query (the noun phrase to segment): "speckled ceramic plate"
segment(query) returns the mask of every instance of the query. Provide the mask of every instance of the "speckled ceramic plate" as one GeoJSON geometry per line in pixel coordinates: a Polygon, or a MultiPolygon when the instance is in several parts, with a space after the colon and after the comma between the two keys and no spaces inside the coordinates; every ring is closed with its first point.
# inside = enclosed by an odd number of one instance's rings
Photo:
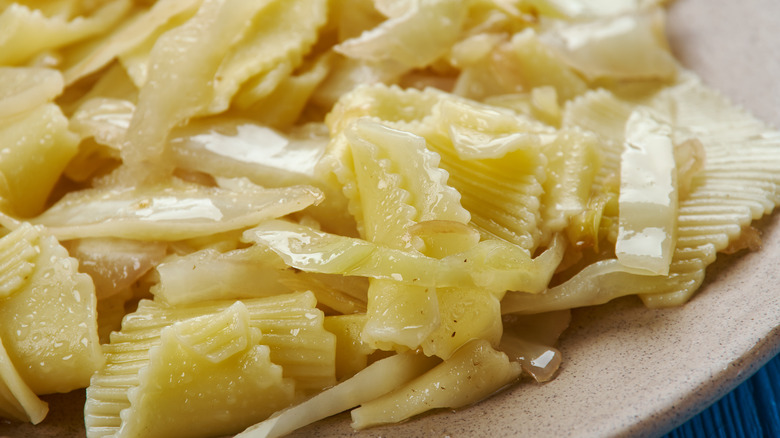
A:
{"type": "MultiPolygon", "coordinates": [[[[455,412],[442,411],[398,425],[354,433],[349,427],[347,414],[329,419],[297,432],[296,436],[316,437],[422,437],[525,436],[630,437],[657,436],[677,426],[739,384],[780,350],[780,217],[776,214],[762,222],[764,245],[762,251],[722,258],[709,269],[707,281],[695,298],[686,307],[664,310],[647,310],[634,298],[622,299],[601,307],[576,310],[571,328],[566,332],[560,347],[565,361],[556,380],[543,385],[528,383],[517,385],[475,406],[455,412]]],[[[776,27],[780,4],[774,0],[731,1],[727,0],[679,0],[671,6],[669,31],[674,51],[684,64],[703,75],[705,81],[775,127],[780,127],[780,35],[776,27]]],[[[83,393],[49,397],[52,413],[40,426],[0,424],[0,434],[16,437],[55,437],[84,436],[82,420],[83,393]]]]}

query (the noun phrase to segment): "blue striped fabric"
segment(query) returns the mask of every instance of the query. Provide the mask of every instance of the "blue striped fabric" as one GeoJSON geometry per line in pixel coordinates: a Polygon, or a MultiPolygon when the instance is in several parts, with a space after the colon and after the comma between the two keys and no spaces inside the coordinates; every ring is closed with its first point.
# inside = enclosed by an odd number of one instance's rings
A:
{"type": "Polygon", "coordinates": [[[780,396],[780,355],[774,358],[749,379],[704,411],[668,434],[663,438],[731,438],[780,437],[780,410],[778,410],[778,396],[780,396]]]}

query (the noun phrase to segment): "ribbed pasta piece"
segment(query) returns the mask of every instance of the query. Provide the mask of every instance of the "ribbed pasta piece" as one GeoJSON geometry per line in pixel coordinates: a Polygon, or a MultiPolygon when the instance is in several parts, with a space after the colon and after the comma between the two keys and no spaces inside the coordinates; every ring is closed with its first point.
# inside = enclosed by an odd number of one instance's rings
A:
{"type": "Polygon", "coordinates": [[[503,239],[531,251],[535,250],[540,244],[541,233],[538,227],[541,222],[541,204],[539,199],[543,192],[544,166],[547,160],[537,147],[513,150],[500,158],[473,160],[462,160],[455,151],[449,138],[441,133],[428,131],[423,134],[431,148],[441,156],[441,167],[450,174],[449,184],[461,193],[461,203],[471,214],[471,222],[484,236],[503,239]]]}
{"type": "Polygon", "coordinates": [[[243,303],[237,302],[227,308],[214,314],[182,321],[162,329],[159,345],[150,348],[148,364],[138,371],[139,383],[128,389],[129,407],[119,414],[122,420],[117,437],[164,437],[180,434],[203,437],[235,433],[293,402],[294,381],[282,377],[282,368],[270,361],[268,345],[258,345],[262,338],[261,331],[250,326],[249,312],[243,303]]]}
{"type": "Polygon", "coordinates": [[[208,109],[209,114],[226,110],[233,96],[241,89],[241,97],[237,99],[237,105],[246,108],[252,102],[268,95],[302,63],[303,55],[311,49],[317,39],[319,28],[324,25],[327,18],[327,0],[267,0],[262,2],[262,8],[254,19],[249,30],[241,41],[229,50],[215,74],[214,88],[215,96],[208,109]]]}
{"type": "Polygon", "coordinates": [[[346,138],[350,145],[354,171],[356,194],[360,203],[359,209],[363,214],[357,218],[367,240],[390,247],[410,249],[411,242],[404,238],[409,227],[420,222],[434,220],[447,220],[467,224],[470,214],[460,206],[460,195],[448,185],[448,174],[439,168],[439,156],[427,150],[425,140],[412,134],[397,131],[369,121],[359,121],[346,131],[346,138]]]}
{"type": "MultiPolygon", "coordinates": [[[[735,107],[719,94],[703,85],[698,78],[683,77],[680,84],[666,91],[657,100],[670,99],[674,102],[673,125],[701,141],[707,156],[703,170],[692,179],[690,197],[680,202],[678,252],[682,249],[696,250],[705,247],[711,247],[716,251],[722,251],[739,236],[743,227],[771,211],[777,205],[779,192],[777,171],[780,167],[780,135],[753,117],[735,107]],[[692,224],[703,216],[707,218],[708,224],[692,224]],[[721,165],[727,153],[729,168],[721,165]],[[724,212],[724,205],[734,206],[733,210],[724,212]],[[750,215],[744,208],[751,209],[750,215]]],[[[641,296],[645,304],[651,307],[678,305],[688,300],[703,279],[706,266],[713,261],[702,257],[700,270],[680,273],[680,287],[667,292],[641,296]]]]}
{"type": "Polygon", "coordinates": [[[625,126],[632,111],[632,106],[620,100],[607,90],[601,89],[587,92],[570,101],[565,105],[562,118],[562,128],[581,129],[595,133],[601,139],[601,166],[594,182],[594,190],[599,190],[607,180],[620,174],[620,158],[625,138],[625,126]]]}
{"type": "MultiPolygon", "coordinates": [[[[250,88],[254,83],[242,87],[236,95],[234,101],[236,105],[243,109],[237,113],[249,113],[256,120],[263,124],[280,129],[288,129],[301,117],[311,96],[331,71],[333,57],[331,53],[326,53],[311,62],[303,64],[298,72],[294,72],[289,76],[281,79],[274,89],[259,94],[255,92],[255,88],[250,88]],[[278,102],[285,102],[285,105],[274,105],[278,102]]],[[[261,84],[268,88],[264,80],[261,84]]],[[[272,74],[268,73],[263,76],[264,78],[272,74]]]]}
{"type": "Polygon", "coordinates": [[[5,211],[23,217],[29,217],[40,213],[52,190],[69,161],[77,152],[78,136],[68,130],[68,120],[58,106],[53,103],[44,103],[24,112],[0,120],[0,140],[4,151],[0,159],[0,197],[3,203],[8,203],[5,211]]]}
{"type": "Polygon", "coordinates": [[[365,368],[368,364],[368,356],[376,350],[363,342],[361,336],[362,332],[367,320],[367,314],[338,315],[326,316],[324,322],[324,328],[336,336],[336,376],[338,381],[342,381],[354,375],[365,368]]]}
{"type": "Polygon", "coordinates": [[[543,311],[598,304],[623,295],[638,294],[648,307],[669,307],[683,304],[694,294],[703,281],[706,267],[714,261],[717,252],[725,250],[752,221],[771,211],[779,201],[777,170],[780,166],[780,135],[759,121],[730,104],[722,96],[702,85],[699,80],[684,74],[678,84],[648,102],[652,108],[669,118],[677,142],[696,137],[703,145],[706,155],[704,168],[693,176],[687,196],[679,202],[677,221],[678,239],[667,276],[641,276],[618,266],[615,260],[607,260],[593,264],[562,284],[538,295],[509,293],[502,303],[504,312],[534,313],[543,311]]]}
{"type": "Polygon", "coordinates": [[[87,17],[77,17],[71,20],[62,15],[46,16],[42,11],[30,8],[21,4],[13,3],[0,13],[0,27],[2,36],[0,38],[0,65],[21,65],[40,52],[49,49],[56,49],[88,38],[99,34],[109,29],[119,21],[131,7],[131,1],[127,0],[106,3],[87,17]]]}
{"type": "Polygon", "coordinates": [[[11,360],[26,383],[36,394],[66,392],[86,386],[92,373],[102,366],[103,358],[98,338],[96,318],[96,300],[93,282],[89,276],[78,272],[78,261],[70,256],[55,238],[45,233],[42,227],[33,227],[26,223],[3,239],[14,240],[21,237],[19,256],[26,257],[33,268],[18,285],[15,291],[0,301],[0,337],[11,360]]]}
{"type": "Polygon", "coordinates": [[[63,91],[63,75],[57,70],[45,68],[15,67],[0,67],[0,83],[4,84],[0,92],[0,119],[27,111],[51,101],[63,91]]]}
{"type": "MultiPolygon", "coordinates": [[[[215,352],[219,356],[232,348],[225,344],[210,344],[208,333],[216,333],[227,328],[229,324],[221,329],[217,326],[199,326],[192,319],[210,320],[235,304],[232,300],[215,301],[187,306],[170,307],[151,301],[145,300],[140,302],[137,310],[124,318],[121,331],[112,333],[110,344],[105,345],[106,365],[93,377],[87,392],[87,403],[85,408],[87,429],[89,437],[117,436],[126,414],[120,412],[131,404],[129,390],[140,387],[153,358],[152,349],[160,349],[162,333],[178,323],[187,321],[191,330],[177,329],[175,337],[205,340],[196,349],[215,352]]],[[[305,394],[333,385],[335,381],[335,337],[323,328],[324,313],[315,308],[316,300],[311,291],[263,298],[241,300],[241,306],[245,306],[249,330],[262,332],[260,339],[249,343],[250,349],[258,360],[265,361],[261,349],[268,349],[267,355],[271,363],[282,368],[282,377],[294,381],[296,394],[305,394]]]]}
{"type": "Polygon", "coordinates": [[[544,192],[541,197],[543,218],[542,226],[544,233],[548,236],[563,229],[568,225],[570,217],[585,211],[590,197],[594,180],[601,167],[601,160],[599,152],[601,148],[601,144],[594,135],[578,130],[560,130],[553,141],[544,145],[542,151],[547,158],[546,177],[543,183],[544,192]]]}
{"type": "Polygon", "coordinates": [[[34,269],[40,250],[37,244],[40,237],[40,231],[26,223],[0,239],[0,299],[10,296],[29,281],[31,273],[34,269]]]}
{"type": "Polygon", "coordinates": [[[461,194],[461,204],[471,215],[471,223],[486,236],[504,239],[533,251],[540,243],[541,234],[538,229],[541,217],[539,196],[543,193],[544,166],[547,160],[538,148],[540,134],[548,133],[548,128],[524,117],[510,115],[505,109],[487,106],[430,90],[423,92],[376,86],[357,90],[338,105],[328,120],[329,126],[337,128],[344,125],[337,116],[348,119],[365,115],[378,117],[390,127],[420,135],[426,140],[427,147],[440,156],[439,167],[450,175],[446,182],[461,194]],[[500,116],[500,122],[482,123],[487,113],[500,116]],[[459,121],[468,116],[472,123],[459,121]],[[462,124],[462,129],[453,130],[457,124],[462,124]],[[525,130],[528,134],[517,134],[525,130]]]}

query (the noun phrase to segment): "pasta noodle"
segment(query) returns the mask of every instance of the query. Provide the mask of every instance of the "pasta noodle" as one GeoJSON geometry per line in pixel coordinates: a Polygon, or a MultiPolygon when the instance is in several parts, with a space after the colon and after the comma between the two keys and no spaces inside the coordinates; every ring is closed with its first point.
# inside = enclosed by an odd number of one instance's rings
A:
{"type": "Polygon", "coordinates": [[[752,223],[780,204],[780,134],[736,108],[675,62],[664,38],[663,2],[652,0],[597,2],[542,0],[239,0],[143,1],[61,0],[49,3],[0,1],[0,416],[39,424],[50,409],[41,395],[86,389],[85,426],[87,437],[216,436],[268,437],[281,435],[350,408],[353,428],[399,422],[435,408],[456,409],[476,402],[527,375],[539,382],[553,379],[564,358],[553,346],[570,321],[569,308],[601,304],[624,295],[637,295],[649,307],[680,306],[692,297],[716,255],[758,245],[752,223]]]}

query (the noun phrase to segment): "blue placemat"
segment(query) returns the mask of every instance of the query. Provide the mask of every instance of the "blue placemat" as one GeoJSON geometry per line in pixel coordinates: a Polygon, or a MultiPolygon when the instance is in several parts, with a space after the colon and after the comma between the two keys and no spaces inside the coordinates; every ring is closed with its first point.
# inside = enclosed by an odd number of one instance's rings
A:
{"type": "Polygon", "coordinates": [[[668,434],[663,438],[731,438],[780,437],[780,412],[778,408],[778,396],[780,396],[780,355],[774,358],[749,379],[704,411],[668,434]]]}

